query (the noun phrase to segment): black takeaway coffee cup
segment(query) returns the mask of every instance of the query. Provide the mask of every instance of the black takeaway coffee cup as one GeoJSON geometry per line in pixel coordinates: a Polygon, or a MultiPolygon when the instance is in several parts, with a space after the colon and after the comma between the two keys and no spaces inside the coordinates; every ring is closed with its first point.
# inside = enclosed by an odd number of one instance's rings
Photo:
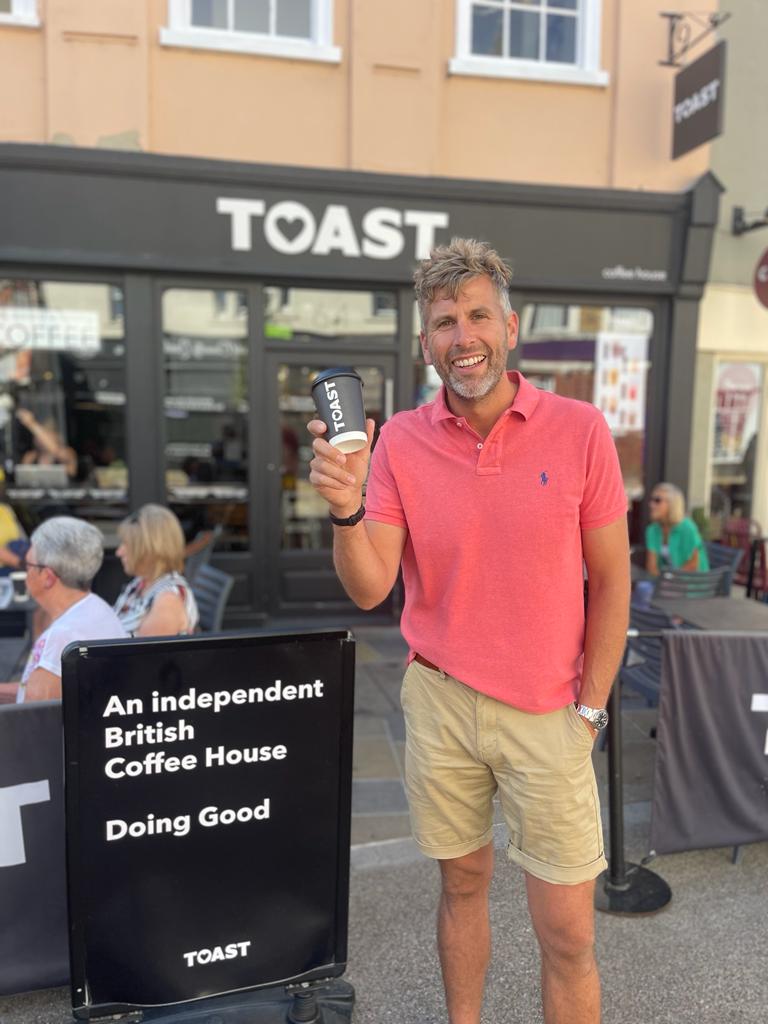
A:
{"type": "Polygon", "coordinates": [[[350,367],[337,367],[320,372],[312,385],[312,393],[319,417],[326,424],[327,430],[326,438],[330,444],[346,454],[360,450],[366,446],[367,438],[362,391],[363,383],[356,371],[350,367]]]}

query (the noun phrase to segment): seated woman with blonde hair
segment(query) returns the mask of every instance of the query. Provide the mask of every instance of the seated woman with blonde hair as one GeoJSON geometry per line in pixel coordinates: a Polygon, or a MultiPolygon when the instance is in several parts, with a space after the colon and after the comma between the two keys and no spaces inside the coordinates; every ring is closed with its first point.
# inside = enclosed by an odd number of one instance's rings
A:
{"type": "Polygon", "coordinates": [[[663,482],[654,486],[650,499],[650,522],[645,531],[646,569],[654,577],[669,568],[691,571],[709,571],[709,564],[706,548],[700,533],[694,521],[685,515],[685,495],[675,484],[663,482]]]}
{"type": "Polygon", "coordinates": [[[198,622],[198,611],[191,587],[183,575],[185,541],[181,526],[176,516],[167,508],[154,504],[147,504],[123,521],[117,529],[121,542],[117,552],[125,572],[134,577],[121,593],[114,606],[114,610],[127,632],[135,636],[161,636],[193,633],[198,622]]]}

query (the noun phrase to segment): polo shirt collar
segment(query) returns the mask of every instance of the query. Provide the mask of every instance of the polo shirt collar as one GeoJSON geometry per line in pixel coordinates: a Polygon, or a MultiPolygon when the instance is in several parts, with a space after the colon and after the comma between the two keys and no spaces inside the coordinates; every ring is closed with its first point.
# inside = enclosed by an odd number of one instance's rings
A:
{"type": "MultiPolygon", "coordinates": [[[[508,378],[517,385],[517,393],[507,413],[518,413],[527,421],[533,413],[539,401],[539,396],[537,388],[525,379],[520,371],[514,370],[507,373],[508,378]]],[[[431,421],[433,425],[444,419],[456,419],[455,414],[451,412],[446,400],[446,387],[444,383],[433,402],[431,421]]]]}

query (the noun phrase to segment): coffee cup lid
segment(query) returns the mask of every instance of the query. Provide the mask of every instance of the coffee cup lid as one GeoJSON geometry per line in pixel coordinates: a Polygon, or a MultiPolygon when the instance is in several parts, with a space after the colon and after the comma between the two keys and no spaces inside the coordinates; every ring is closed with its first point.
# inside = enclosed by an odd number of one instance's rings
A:
{"type": "Polygon", "coordinates": [[[360,381],[362,387],[364,386],[361,378],[354,368],[347,366],[342,366],[328,369],[320,372],[314,380],[312,384],[312,388],[326,380],[341,376],[352,377],[360,381]]]}

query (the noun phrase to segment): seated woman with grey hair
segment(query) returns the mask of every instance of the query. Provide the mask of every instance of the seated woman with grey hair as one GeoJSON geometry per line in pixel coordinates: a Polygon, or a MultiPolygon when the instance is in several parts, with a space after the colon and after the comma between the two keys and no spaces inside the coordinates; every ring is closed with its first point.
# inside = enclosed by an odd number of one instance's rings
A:
{"type": "Polygon", "coordinates": [[[127,635],[119,620],[108,604],[90,591],[91,583],[101,565],[103,557],[103,543],[100,530],[81,520],[61,515],[45,521],[32,534],[26,560],[28,593],[50,618],[51,623],[34,643],[20,681],[0,684],[0,702],[58,699],[61,695],[61,653],[69,643],[103,639],[123,638],[127,635]]]}
{"type": "Polygon", "coordinates": [[[685,497],[682,491],[674,484],[663,482],[654,486],[650,499],[650,521],[645,534],[646,558],[646,571],[655,576],[670,568],[691,571],[707,571],[709,567],[707,551],[700,533],[694,521],[686,516],[685,497]]]}

